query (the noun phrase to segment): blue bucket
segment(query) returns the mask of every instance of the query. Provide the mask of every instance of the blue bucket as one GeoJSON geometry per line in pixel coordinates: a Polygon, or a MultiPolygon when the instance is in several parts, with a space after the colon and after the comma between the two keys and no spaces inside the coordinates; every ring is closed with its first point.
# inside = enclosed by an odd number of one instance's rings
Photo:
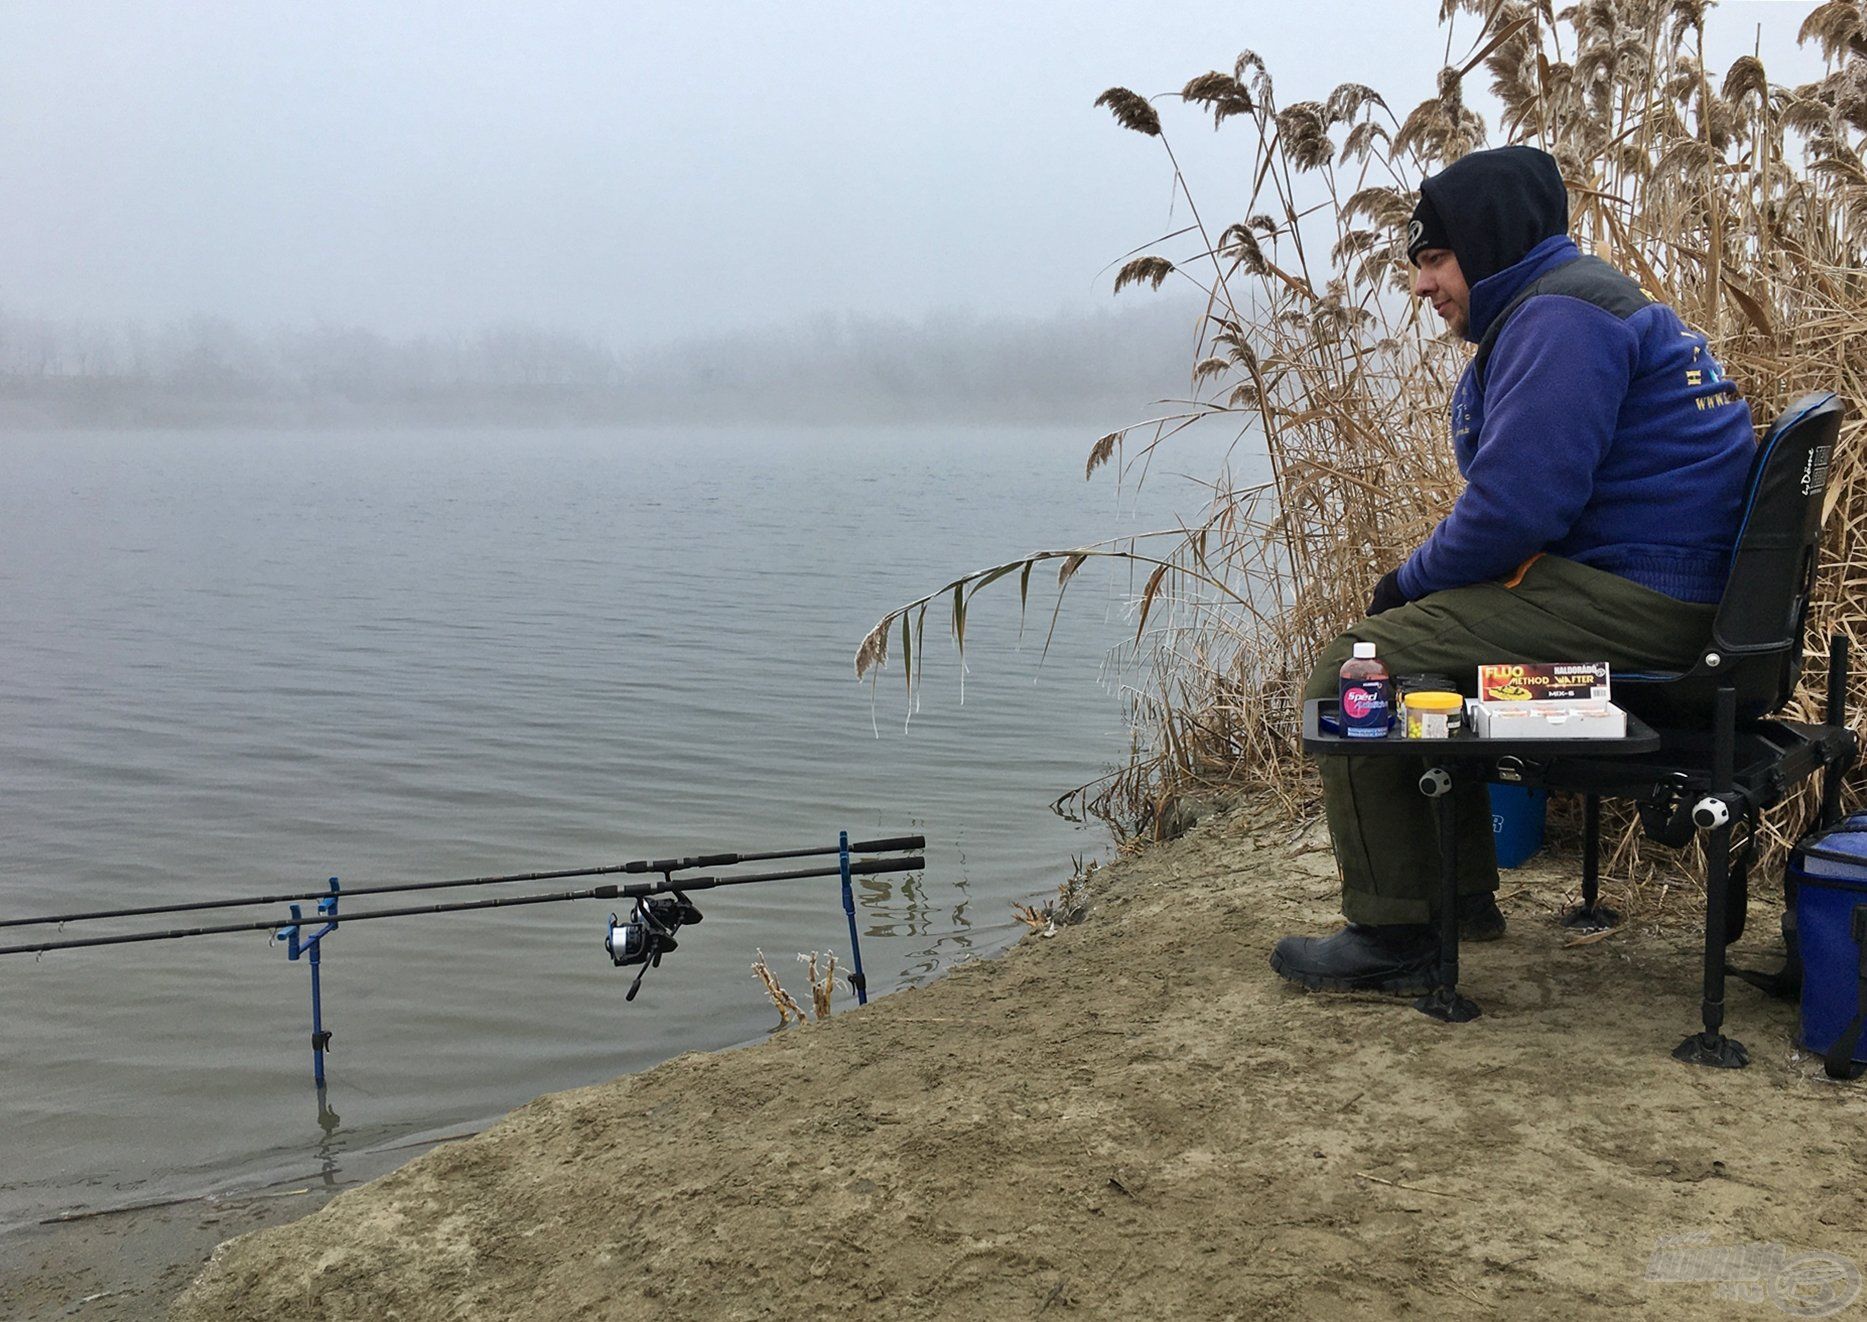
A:
{"type": "Polygon", "coordinates": [[[1494,783],[1489,785],[1492,819],[1498,866],[1502,868],[1517,868],[1542,849],[1545,834],[1547,790],[1494,783]]]}
{"type": "MultiPolygon", "coordinates": [[[[1817,1054],[1825,1054],[1854,1018],[1858,1007],[1862,949],[1853,929],[1855,909],[1867,906],[1867,814],[1853,816],[1844,825],[1798,843],[1787,865],[1795,896],[1795,930],[1803,968],[1800,1033],[1801,1046],[1817,1054]]],[[[1855,1061],[1867,1060],[1866,1035],[1852,1056],[1855,1061]]]]}

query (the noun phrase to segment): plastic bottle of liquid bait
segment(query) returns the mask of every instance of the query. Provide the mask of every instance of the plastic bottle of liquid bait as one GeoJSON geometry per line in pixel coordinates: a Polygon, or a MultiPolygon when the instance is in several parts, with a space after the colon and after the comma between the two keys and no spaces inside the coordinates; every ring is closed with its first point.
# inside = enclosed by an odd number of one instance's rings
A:
{"type": "Polygon", "coordinates": [[[1392,684],[1386,667],[1376,656],[1375,643],[1356,642],[1352,658],[1341,666],[1339,686],[1341,729],[1345,737],[1380,738],[1388,734],[1392,716],[1392,684]]]}

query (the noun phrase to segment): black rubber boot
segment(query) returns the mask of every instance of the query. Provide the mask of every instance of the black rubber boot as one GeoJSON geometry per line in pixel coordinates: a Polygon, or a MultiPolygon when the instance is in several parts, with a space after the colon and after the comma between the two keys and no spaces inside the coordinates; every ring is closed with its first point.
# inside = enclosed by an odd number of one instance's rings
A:
{"type": "Polygon", "coordinates": [[[1313,990],[1348,991],[1380,991],[1398,994],[1419,994],[1433,989],[1439,944],[1433,928],[1422,925],[1369,926],[1352,923],[1329,937],[1286,936],[1277,942],[1269,961],[1279,976],[1313,990]]]}
{"type": "Polygon", "coordinates": [[[1501,939],[1506,932],[1506,921],[1496,904],[1494,892],[1479,892],[1459,895],[1456,907],[1460,942],[1486,942],[1501,939]]]}

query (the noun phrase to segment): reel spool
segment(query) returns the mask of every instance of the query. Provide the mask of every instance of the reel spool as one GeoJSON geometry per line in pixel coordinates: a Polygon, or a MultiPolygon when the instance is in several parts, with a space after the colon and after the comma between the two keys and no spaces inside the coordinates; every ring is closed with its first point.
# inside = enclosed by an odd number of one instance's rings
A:
{"type": "Polygon", "coordinates": [[[695,905],[681,892],[677,890],[667,895],[638,897],[628,919],[623,922],[615,913],[611,913],[604,943],[615,967],[641,966],[624,998],[633,1001],[648,969],[659,966],[663,956],[679,948],[674,935],[682,926],[699,923],[703,916],[695,905]]]}

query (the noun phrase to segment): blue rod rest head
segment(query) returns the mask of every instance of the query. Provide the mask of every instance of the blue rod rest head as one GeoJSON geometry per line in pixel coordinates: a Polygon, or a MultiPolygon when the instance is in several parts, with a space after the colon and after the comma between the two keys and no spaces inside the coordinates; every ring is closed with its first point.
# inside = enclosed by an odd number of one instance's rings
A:
{"type": "Polygon", "coordinates": [[[279,929],[274,934],[274,940],[285,940],[288,944],[288,960],[296,960],[300,957],[302,950],[300,938],[302,914],[301,905],[294,903],[289,906],[293,923],[279,929]]]}
{"type": "Polygon", "coordinates": [[[320,916],[332,917],[337,914],[340,895],[340,883],[338,877],[330,877],[329,881],[330,895],[319,900],[317,908],[320,916]]]}

